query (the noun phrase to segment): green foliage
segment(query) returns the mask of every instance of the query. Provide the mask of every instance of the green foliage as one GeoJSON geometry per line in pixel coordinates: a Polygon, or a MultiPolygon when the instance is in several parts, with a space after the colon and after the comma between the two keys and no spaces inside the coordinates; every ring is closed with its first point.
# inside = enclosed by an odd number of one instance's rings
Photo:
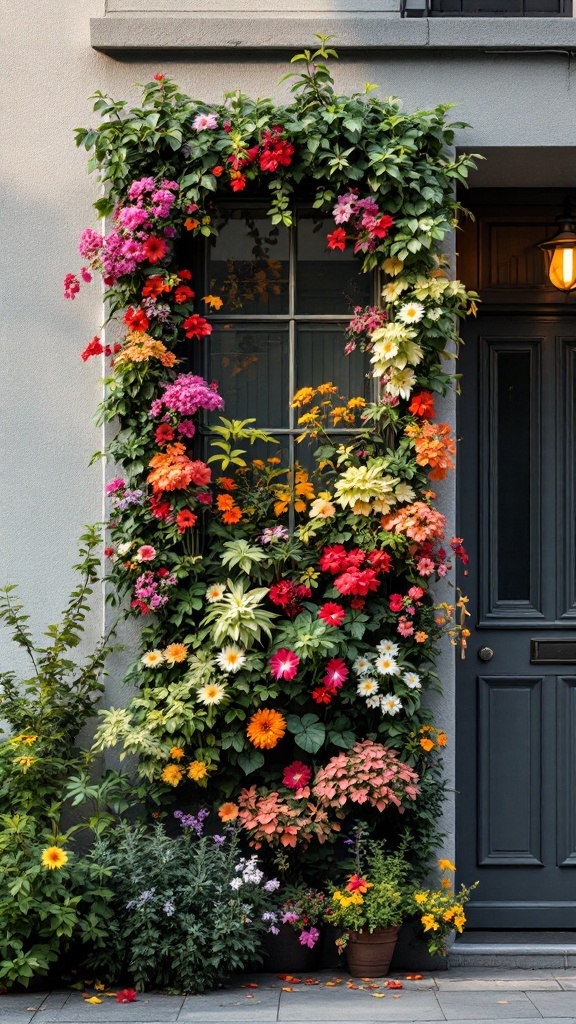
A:
{"type": "Polygon", "coordinates": [[[96,843],[92,855],[93,863],[108,875],[112,894],[110,906],[113,918],[106,947],[95,951],[91,963],[93,969],[111,979],[132,978],[138,989],[163,988],[194,993],[221,985],[232,973],[239,972],[261,959],[261,938],[270,926],[263,914],[275,921],[275,897],[263,887],[266,881],[254,858],[246,860],[240,856],[237,834],[229,830],[223,841],[201,836],[202,820],[196,817],[194,826],[187,826],[183,817],[183,834],[172,839],[160,824],[150,831],[125,825],[96,843]]]}

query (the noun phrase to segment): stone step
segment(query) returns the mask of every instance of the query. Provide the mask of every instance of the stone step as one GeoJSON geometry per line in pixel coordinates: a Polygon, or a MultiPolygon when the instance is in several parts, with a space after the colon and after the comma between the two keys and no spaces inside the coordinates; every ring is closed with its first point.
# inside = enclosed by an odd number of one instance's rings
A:
{"type": "Polygon", "coordinates": [[[545,968],[554,969],[576,968],[576,941],[547,942],[543,936],[542,941],[518,942],[509,941],[471,942],[456,941],[450,950],[449,959],[449,967],[457,967],[512,968],[530,970],[545,968]]]}

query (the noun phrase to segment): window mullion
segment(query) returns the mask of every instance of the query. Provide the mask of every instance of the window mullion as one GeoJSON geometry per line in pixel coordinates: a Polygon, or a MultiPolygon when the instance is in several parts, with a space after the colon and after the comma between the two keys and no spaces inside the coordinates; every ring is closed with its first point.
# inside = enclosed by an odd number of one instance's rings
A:
{"type": "MultiPolygon", "coordinates": [[[[289,401],[288,420],[290,433],[289,434],[288,457],[289,471],[294,485],[295,451],[294,433],[296,422],[296,411],[292,406],[291,400],[296,390],[296,324],[295,320],[296,300],[296,260],[297,256],[296,219],[290,228],[289,251],[289,351],[288,355],[289,361],[288,379],[289,401]]],[[[291,500],[289,508],[289,529],[292,534],[295,528],[295,515],[294,502],[291,500]]]]}

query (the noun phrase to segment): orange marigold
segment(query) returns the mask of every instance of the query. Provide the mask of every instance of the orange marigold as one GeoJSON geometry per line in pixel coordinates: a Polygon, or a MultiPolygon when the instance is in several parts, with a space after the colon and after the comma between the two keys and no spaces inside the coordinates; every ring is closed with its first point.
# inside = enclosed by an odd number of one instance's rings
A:
{"type": "Polygon", "coordinates": [[[224,511],[222,516],[222,520],[224,524],[230,525],[234,524],[238,522],[242,519],[242,512],[240,508],[235,506],[228,510],[224,511]]]}
{"type": "Polygon", "coordinates": [[[426,737],[421,739],[420,740],[420,745],[424,750],[428,752],[432,750],[434,746],[434,743],[432,739],[426,737]]]}
{"type": "Polygon", "coordinates": [[[286,722],[282,714],[273,709],[261,709],[252,716],[247,727],[247,736],[254,746],[261,749],[273,749],[286,733],[286,722]]]}
{"type": "Polygon", "coordinates": [[[218,811],[218,815],[224,823],[234,820],[238,817],[238,806],[232,802],[227,802],[220,807],[218,811]]]}
{"type": "Polygon", "coordinates": [[[228,477],[221,477],[217,479],[217,483],[223,490],[228,492],[233,491],[237,489],[237,485],[233,479],[228,477]]]}
{"type": "Polygon", "coordinates": [[[222,494],[217,496],[217,506],[218,510],[223,511],[228,510],[234,507],[235,502],[233,497],[229,494],[222,494]]]}

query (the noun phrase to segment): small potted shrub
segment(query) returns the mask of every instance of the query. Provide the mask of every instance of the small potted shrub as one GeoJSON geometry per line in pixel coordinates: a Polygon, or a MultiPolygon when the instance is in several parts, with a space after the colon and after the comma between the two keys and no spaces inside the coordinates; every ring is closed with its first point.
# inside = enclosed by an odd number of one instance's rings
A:
{"type": "Polygon", "coordinates": [[[417,913],[428,942],[428,950],[431,955],[446,956],[449,937],[454,930],[461,934],[466,923],[464,908],[478,882],[468,887],[462,885],[456,894],[450,876],[457,869],[448,859],[439,859],[438,864],[441,875],[440,887],[436,889],[419,889],[413,895],[413,911],[417,913]]]}
{"type": "Polygon", "coordinates": [[[278,915],[278,934],[266,936],[264,946],[267,956],[264,967],[268,970],[278,970],[290,972],[311,971],[318,967],[322,950],[322,929],[325,919],[327,900],[325,894],[321,891],[302,884],[285,887],[283,894],[283,900],[278,915]]]}
{"type": "Polygon", "coordinates": [[[333,889],[327,910],[327,916],[331,923],[343,929],[343,936],[336,941],[340,948],[345,948],[350,972],[354,977],[384,977],[388,972],[399,928],[411,905],[412,891],[407,881],[410,868],[401,850],[394,853],[387,853],[381,843],[371,843],[367,845],[366,871],[353,873],[343,888],[333,889]]]}

